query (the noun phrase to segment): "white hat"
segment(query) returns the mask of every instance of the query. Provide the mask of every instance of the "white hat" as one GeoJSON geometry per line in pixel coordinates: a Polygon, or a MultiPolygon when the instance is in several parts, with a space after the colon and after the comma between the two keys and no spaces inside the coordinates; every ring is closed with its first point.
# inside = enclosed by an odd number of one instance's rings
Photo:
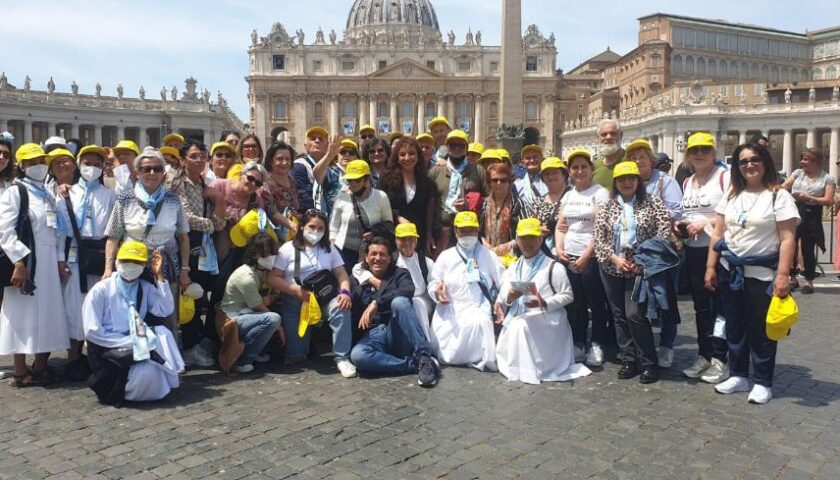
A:
{"type": "Polygon", "coordinates": [[[55,145],[59,145],[63,147],[65,147],[67,142],[65,138],[58,136],[53,136],[51,137],[50,137],[45,141],[43,145],[45,148],[51,146],[55,145]]]}

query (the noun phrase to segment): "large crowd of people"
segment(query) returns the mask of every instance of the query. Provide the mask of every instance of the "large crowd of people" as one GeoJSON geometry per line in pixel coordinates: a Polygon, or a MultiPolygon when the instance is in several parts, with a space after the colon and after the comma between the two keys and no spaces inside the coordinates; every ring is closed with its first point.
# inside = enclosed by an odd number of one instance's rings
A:
{"type": "Polygon", "coordinates": [[[762,138],[737,146],[728,164],[709,132],[694,132],[687,138],[684,164],[676,168],[644,138],[625,142],[618,122],[607,118],[598,125],[598,153],[575,147],[563,158],[547,155],[539,145],[525,145],[518,153],[470,142],[469,135],[439,116],[417,137],[393,135],[384,139],[368,124],[354,137],[333,135],[318,125],[308,129],[301,153],[280,138],[264,145],[257,136],[226,132],[213,146],[170,133],[159,147],[142,148],[126,138],[110,148],[54,137],[41,144],[17,144],[9,132],[0,133],[0,302],[0,355],[12,355],[11,385],[18,388],[85,380],[103,404],[159,400],[178,387],[185,368],[217,368],[228,374],[249,374],[263,362],[306,363],[331,334],[331,353],[341,376],[415,374],[420,387],[437,385],[442,365],[467,366],[530,384],[569,380],[600,372],[606,360],[619,362],[618,378],[653,384],[672,363],[679,324],[678,293],[690,294],[696,315],[697,359],[682,374],[713,385],[717,393],[749,392],[748,401],[762,405],[771,399],[778,335],[767,336],[766,320],[772,297],[787,298],[794,289],[813,294],[817,248],[825,249],[823,209],[835,205],[835,180],[825,172],[821,150],[802,151],[799,168],[782,179],[762,138]],[[67,350],[68,360],[60,371],[48,362],[50,353],[67,350]]]}

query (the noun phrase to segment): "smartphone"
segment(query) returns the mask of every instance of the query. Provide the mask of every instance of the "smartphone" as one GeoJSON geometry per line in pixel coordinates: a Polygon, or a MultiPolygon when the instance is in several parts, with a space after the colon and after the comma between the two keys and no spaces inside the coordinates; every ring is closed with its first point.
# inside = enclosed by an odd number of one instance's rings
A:
{"type": "Polygon", "coordinates": [[[31,279],[27,279],[22,289],[22,294],[32,296],[34,296],[34,292],[36,288],[36,286],[32,280],[31,279]]]}

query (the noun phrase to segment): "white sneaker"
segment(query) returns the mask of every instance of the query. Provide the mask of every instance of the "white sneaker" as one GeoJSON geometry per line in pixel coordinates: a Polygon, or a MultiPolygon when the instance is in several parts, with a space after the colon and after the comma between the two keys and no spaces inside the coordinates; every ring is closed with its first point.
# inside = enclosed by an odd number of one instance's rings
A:
{"type": "Polygon", "coordinates": [[[700,377],[710,366],[710,362],[703,357],[698,355],[698,356],[693,365],[687,368],[682,371],[683,375],[689,378],[696,379],[700,377]]]}
{"type": "Polygon", "coordinates": [[[185,364],[188,365],[202,367],[211,367],[215,364],[215,360],[208,355],[200,345],[196,345],[182,352],[182,357],[185,364]]]}
{"type": "Polygon", "coordinates": [[[585,359],[586,355],[585,351],[581,348],[577,346],[573,346],[574,355],[574,359],[576,363],[580,363],[581,362],[585,359]]]}
{"type": "Polygon", "coordinates": [[[721,383],[717,384],[714,388],[717,393],[724,394],[729,394],[739,392],[744,392],[749,391],[749,383],[746,377],[733,376],[721,383]]]}
{"type": "Polygon", "coordinates": [[[586,365],[599,367],[603,365],[604,361],[604,354],[603,350],[600,345],[596,343],[592,343],[589,351],[586,357],[585,361],[586,365]]]}
{"type": "Polygon", "coordinates": [[[337,362],[337,366],[341,374],[345,378],[352,378],[357,376],[356,367],[348,360],[344,359],[337,362]]]}
{"type": "Polygon", "coordinates": [[[665,346],[660,346],[657,353],[658,357],[658,366],[661,368],[670,368],[673,361],[673,357],[674,353],[673,348],[663,347],[665,346]]]}
{"type": "Polygon", "coordinates": [[[701,381],[712,384],[717,384],[722,382],[729,378],[729,371],[728,366],[718,359],[716,358],[712,358],[710,367],[699,377],[701,381]]]}
{"type": "Polygon", "coordinates": [[[253,372],[254,368],[253,364],[244,364],[242,365],[237,365],[236,367],[236,371],[240,373],[248,373],[253,372]]]}
{"type": "Polygon", "coordinates": [[[755,384],[749,394],[748,399],[749,403],[758,404],[767,404],[772,397],[772,393],[771,389],[762,385],[755,384]]]}
{"type": "Polygon", "coordinates": [[[254,360],[258,363],[265,363],[269,362],[271,358],[269,354],[261,354],[263,355],[258,355],[254,360]]]}

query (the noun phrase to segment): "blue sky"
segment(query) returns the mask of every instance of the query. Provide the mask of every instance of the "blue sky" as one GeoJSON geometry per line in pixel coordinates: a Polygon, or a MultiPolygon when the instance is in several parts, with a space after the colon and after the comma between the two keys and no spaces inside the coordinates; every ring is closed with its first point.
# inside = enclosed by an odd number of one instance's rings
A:
{"type": "MultiPolygon", "coordinates": [[[[86,0],[80,3],[63,0],[4,0],[0,33],[3,45],[0,67],[14,85],[21,87],[26,74],[31,76],[33,88],[44,90],[51,75],[60,91],[69,91],[74,79],[83,93],[93,93],[97,80],[103,85],[103,94],[115,95],[118,82],[124,86],[126,95],[135,97],[142,84],[150,98],[158,98],[161,87],[184,89],[184,79],[193,75],[199,82],[199,90],[222,91],[237,114],[247,122],[247,50],[254,27],[264,36],[275,21],[281,21],[289,32],[304,29],[307,43],[312,42],[319,25],[326,33],[335,28],[340,38],[353,0],[145,0],[141,2],[121,0],[86,0]]],[[[536,23],[546,36],[553,31],[557,37],[558,67],[567,70],[609,46],[622,55],[637,45],[637,17],[656,12],[715,18],[799,32],[820,29],[840,24],[835,0],[802,0],[795,2],[744,0],[708,0],[697,2],[657,0],[572,2],[564,0],[523,0],[523,25],[536,23]]],[[[433,0],[442,32],[454,30],[460,43],[469,28],[482,31],[484,45],[499,45],[502,0],[433,0]]]]}

